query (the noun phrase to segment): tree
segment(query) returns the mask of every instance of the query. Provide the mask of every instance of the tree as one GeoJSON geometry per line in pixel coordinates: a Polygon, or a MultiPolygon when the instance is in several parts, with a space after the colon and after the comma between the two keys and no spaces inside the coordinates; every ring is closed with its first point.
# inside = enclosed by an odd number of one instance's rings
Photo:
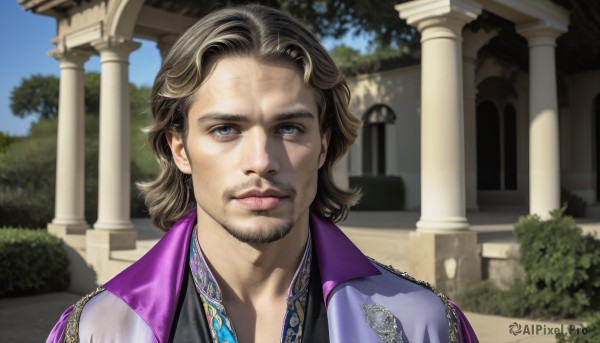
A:
{"type": "MultiPolygon", "coordinates": [[[[31,115],[38,115],[42,119],[55,118],[58,114],[59,90],[59,79],[53,75],[45,75],[35,74],[28,78],[22,79],[21,83],[12,90],[10,100],[10,104],[13,114],[19,117],[23,117],[31,115]]],[[[99,112],[100,96],[100,87],[101,75],[97,72],[89,72],[84,75],[84,111],[88,115],[98,116],[99,112]]],[[[142,90],[133,84],[130,84],[130,90],[132,95],[131,99],[140,102],[134,94],[142,90]]],[[[137,103],[137,107],[142,106],[137,103]]]]}
{"type": "MultiPolygon", "coordinates": [[[[379,0],[375,1],[367,0],[260,0],[261,4],[280,9],[289,13],[300,20],[321,38],[326,37],[341,38],[348,33],[353,33],[357,35],[366,34],[373,37],[373,46],[400,46],[408,44],[419,49],[418,31],[399,18],[398,12],[393,7],[399,3],[407,2],[409,0],[379,0]]],[[[206,0],[201,2],[183,1],[170,5],[177,8],[179,12],[201,17],[218,8],[233,5],[247,4],[247,0],[206,0]]]]}
{"type": "Polygon", "coordinates": [[[10,100],[10,106],[13,114],[19,117],[23,117],[36,114],[44,119],[56,117],[58,113],[58,102],[59,80],[56,76],[50,75],[45,76],[36,74],[26,79],[22,79],[21,84],[14,88],[11,93],[10,100]]]}
{"type": "Polygon", "coordinates": [[[97,116],[99,114],[100,94],[100,84],[101,78],[100,73],[96,72],[89,72],[84,75],[84,99],[85,113],[91,115],[97,116]]]}
{"type": "Polygon", "coordinates": [[[360,61],[362,56],[359,51],[344,44],[335,46],[330,53],[339,68],[344,69],[349,68],[355,65],[360,61]]]}

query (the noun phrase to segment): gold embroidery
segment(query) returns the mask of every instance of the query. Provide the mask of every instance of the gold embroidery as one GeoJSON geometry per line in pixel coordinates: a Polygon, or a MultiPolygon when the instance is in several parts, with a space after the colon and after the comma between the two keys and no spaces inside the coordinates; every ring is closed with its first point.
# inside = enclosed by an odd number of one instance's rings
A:
{"type": "Polygon", "coordinates": [[[404,343],[401,334],[396,331],[398,330],[396,319],[392,313],[381,305],[363,304],[362,306],[364,314],[370,326],[383,341],[385,343],[404,343]]]}
{"type": "Polygon", "coordinates": [[[394,274],[407,280],[417,284],[431,291],[441,299],[445,306],[446,310],[446,316],[448,320],[450,335],[450,341],[453,343],[458,343],[459,341],[458,317],[454,308],[450,303],[448,297],[437,289],[427,282],[416,279],[405,272],[402,272],[396,269],[392,265],[388,266],[384,265],[377,261],[369,257],[369,260],[388,271],[394,274]]]}
{"type": "Polygon", "coordinates": [[[100,285],[96,290],[80,299],[74,306],[72,311],[69,315],[63,337],[63,343],[79,343],[79,322],[82,311],[87,302],[95,296],[105,290],[100,285]]]}

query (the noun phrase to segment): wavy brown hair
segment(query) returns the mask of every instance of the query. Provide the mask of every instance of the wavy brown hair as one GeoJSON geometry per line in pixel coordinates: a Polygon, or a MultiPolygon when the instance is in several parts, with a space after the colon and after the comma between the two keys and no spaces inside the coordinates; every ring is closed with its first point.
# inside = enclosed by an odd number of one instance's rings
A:
{"type": "Polygon", "coordinates": [[[221,58],[236,56],[248,56],[264,61],[275,59],[285,59],[297,65],[302,73],[305,84],[316,90],[321,130],[331,130],[331,137],[325,162],[318,172],[317,194],[311,205],[311,212],[332,222],[339,222],[347,216],[349,208],[357,202],[360,197],[358,190],[344,191],[333,183],[332,167],[348,150],[356,138],[362,123],[348,109],[350,93],[343,76],[326,50],[312,33],[299,22],[283,12],[260,5],[246,5],[218,10],[204,17],[186,31],[176,42],[164,60],[153,85],[151,97],[151,108],[153,115],[153,122],[147,130],[148,141],[159,164],[160,170],[157,179],[137,184],[144,195],[154,226],[166,231],[185,214],[195,208],[196,204],[190,175],[182,173],[176,166],[167,141],[167,133],[174,132],[183,135],[185,141],[187,134],[187,115],[193,96],[209,72],[210,64],[221,58]]]}

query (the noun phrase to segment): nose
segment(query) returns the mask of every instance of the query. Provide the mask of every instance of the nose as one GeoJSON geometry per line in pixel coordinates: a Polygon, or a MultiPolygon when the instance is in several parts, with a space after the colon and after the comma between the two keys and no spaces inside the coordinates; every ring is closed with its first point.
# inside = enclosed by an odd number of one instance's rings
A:
{"type": "Polygon", "coordinates": [[[256,174],[262,177],[270,176],[276,174],[279,170],[279,163],[277,154],[278,146],[264,129],[256,128],[247,132],[242,148],[242,156],[244,173],[247,175],[256,174]]]}

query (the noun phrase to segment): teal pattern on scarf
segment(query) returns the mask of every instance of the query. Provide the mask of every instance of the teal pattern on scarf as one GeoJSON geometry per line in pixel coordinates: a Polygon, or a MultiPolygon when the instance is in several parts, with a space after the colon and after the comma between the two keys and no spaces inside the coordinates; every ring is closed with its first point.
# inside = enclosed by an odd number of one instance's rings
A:
{"type": "MultiPolygon", "coordinates": [[[[190,266],[195,286],[201,300],[212,337],[213,343],[238,343],[235,330],[222,302],[222,294],[217,282],[209,268],[201,250],[197,237],[197,226],[195,226],[191,237],[189,254],[190,266]]],[[[311,241],[309,232],[309,236],[303,256],[289,288],[286,303],[286,311],[283,321],[281,339],[281,343],[300,343],[302,339],[302,329],[304,321],[310,276],[311,258],[311,241]]]]}

